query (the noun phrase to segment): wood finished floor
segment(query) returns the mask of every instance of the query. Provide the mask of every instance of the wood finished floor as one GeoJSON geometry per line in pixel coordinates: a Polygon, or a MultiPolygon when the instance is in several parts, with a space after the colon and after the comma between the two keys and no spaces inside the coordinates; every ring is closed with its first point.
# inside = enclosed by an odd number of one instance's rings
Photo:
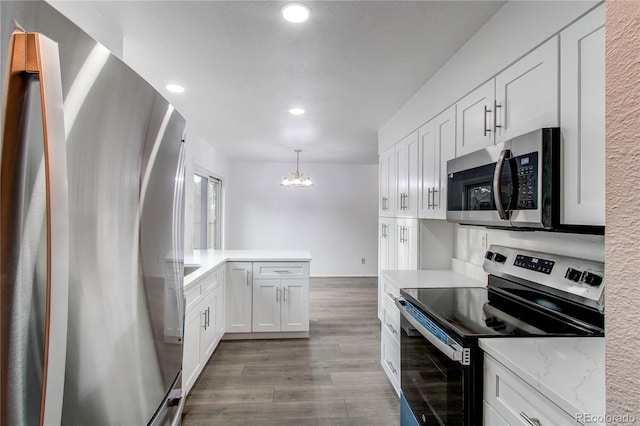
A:
{"type": "Polygon", "coordinates": [[[399,426],[399,400],[380,366],[380,323],[377,317],[377,278],[317,279],[312,278],[310,286],[310,339],[222,341],[212,356],[187,400],[183,418],[184,425],[205,425],[318,426],[399,426]]]}

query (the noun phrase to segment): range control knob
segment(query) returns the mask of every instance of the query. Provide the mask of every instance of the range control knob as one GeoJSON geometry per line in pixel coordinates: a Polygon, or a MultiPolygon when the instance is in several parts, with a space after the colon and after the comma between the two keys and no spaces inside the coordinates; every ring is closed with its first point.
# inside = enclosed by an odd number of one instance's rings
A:
{"type": "Polygon", "coordinates": [[[579,281],[582,275],[582,271],[571,268],[568,268],[565,274],[565,278],[566,278],[575,282],[579,281]]]}
{"type": "Polygon", "coordinates": [[[489,260],[493,260],[494,253],[490,251],[487,251],[485,254],[485,258],[489,260]]]}
{"type": "Polygon", "coordinates": [[[593,286],[599,286],[602,282],[603,278],[600,276],[596,274],[589,272],[585,271],[582,275],[581,279],[580,281],[586,284],[593,286]]]}
{"type": "Polygon", "coordinates": [[[495,253],[494,257],[494,261],[498,262],[499,263],[503,263],[507,260],[506,256],[503,255],[499,253],[495,253]]]}

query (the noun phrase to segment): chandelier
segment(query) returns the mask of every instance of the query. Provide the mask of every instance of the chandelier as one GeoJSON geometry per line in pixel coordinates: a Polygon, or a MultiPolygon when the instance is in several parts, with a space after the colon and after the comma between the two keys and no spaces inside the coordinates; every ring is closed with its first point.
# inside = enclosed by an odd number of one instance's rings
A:
{"type": "Polygon", "coordinates": [[[302,150],[300,149],[295,149],[296,155],[296,171],[288,173],[285,177],[281,183],[281,186],[304,187],[309,187],[313,185],[309,175],[304,173],[299,170],[299,155],[302,150]]]}

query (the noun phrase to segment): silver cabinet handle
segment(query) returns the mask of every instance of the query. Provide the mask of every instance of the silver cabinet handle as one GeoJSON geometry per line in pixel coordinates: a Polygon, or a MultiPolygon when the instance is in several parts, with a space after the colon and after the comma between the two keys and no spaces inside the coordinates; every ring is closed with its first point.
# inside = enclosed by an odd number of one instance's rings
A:
{"type": "Polygon", "coordinates": [[[530,417],[522,411],[521,410],[520,415],[530,426],[541,426],[540,420],[537,418],[530,417]]]}
{"type": "Polygon", "coordinates": [[[291,270],[275,270],[272,272],[279,273],[291,273],[291,270]]]}
{"type": "Polygon", "coordinates": [[[286,287],[283,286],[282,289],[282,301],[285,302],[286,302],[286,287]]]}
{"type": "MultiPolygon", "coordinates": [[[[38,253],[28,247],[30,241],[38,243],[41,234],[45,236],[47,257],[46,297],[42,304],[43,316],[49,320],[40,324],[45,337],[39,355],[44,361],[41,365],[42,392],[48,394],[61,394],[64,387],[66,345],[59,342],[67,342],[69,263],[69,231],[67,157],[59,50],[57,43],[38,33],[13,33],[11,41],[11,57],[7,77],[7,91],[1,159],[0,174],[1,197],[0,230],[2,237],[2,249],[0,253],[0,273],[2,277],[2,301],[0,322],[3,337],[8,323],[7,314],[13,310],[5,305],[13,300],[3,295],[20,291],[20,281],[29,279],[19,272],[17,265],[28,265],[29,269],[37,263],[25,252],[38,253]],[[23,155],[27,139],[22,128],[29,111],[27,91],[34,80],[39,80],[43,144],[43,154],[34,189],[27,190],[27,184],[22,177],[27,166],[23,155]],[[32,199],[36,213],[33,218],[33,240],[29,221],[24,227],[20,200],[35,193],[46,194],[41,203],[32,199]],[[45,224],[44,232],[40,232],[40,224],[45,224]],[[22,229],[28,229],[27,235],[22,235],[22,229]],[[23,256],[23,262],[17,262],[18,256],[23,256]]],[[[40,407],[39,424],[60,424],[62,405],[61,399],[60,403],[51,401],[40,407]]],[[[26,390],[19,384],[6,385],[12,374],[2,374],[0,387],[10,389],[17,394],[26,390]]],[[[0,423],[7,423],[5,409],[0,414],[0,423]]],[[[2,356],[2,369],[7,368],[6,359],[2,356]]]]}
{"type": "Polygon", "coordinates": [[[433,188],[432,191],[432,208],[435,209],[439,207],[437,203],[436,205],[436,194],[440,192],[439,191],[437,188],[433,188]]]}
{"type": "Polygon", "coordinates": [[[390,361],[386,361],[389,367],[392,371],[394,375],[397,375],[397,371],[394,367],[392,363],[390,361]]]}
{"type": "Polygon", "coordinates": [[[383,195],[382,200],[382,210],[384,211],[388,210],[388,197],[384,197],[383,195]]]}
{"type": "Polygon", "coordinates": [[[487,136],[487,133],[491,131],[491,129],[487,129],[487,114],[493,111],[490,109],[485,105],[484,108],[483,132],[483,136],[487,136]]]}
{"type": "Polygon", "coordinates": [[[280,288],[278,287],[276,287],[276,300],[278,303],[279,299],[279,294],[280,288]]]}
{"type": "Polygon", "coordinates": [[[248,286],[250,283],[250,275],[249,271],[246,271],[246,282],[248,286]]]}
{"type": "Polygon", "coordinates": [[[501,128],[502,126],[497,124],[498,108],[501,108],[501,106],[502,105],[498,104],[497,100],[494,100],[494,131],[498,132],[497,131],[497,128],[501,128]]]}
{"type": "Polygon", "coordinates": [[[202,313],[203,318],[202,323],[202,328],[206,330],[207,328],[207,315],[206,310],[203,312],[202,313]]]}
{"type": "Polygon", "coordinates": [[[398,334],[394,327],[391,324],[387,323],[386,325],[392,333],[392,334],[396,334],[396,335],[398,334]]]}

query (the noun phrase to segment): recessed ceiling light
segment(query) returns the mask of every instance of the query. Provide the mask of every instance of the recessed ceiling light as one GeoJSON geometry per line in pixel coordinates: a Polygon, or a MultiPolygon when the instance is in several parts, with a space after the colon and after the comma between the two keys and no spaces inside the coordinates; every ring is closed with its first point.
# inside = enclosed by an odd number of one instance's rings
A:
{"type": "Polygon", "coordinates": [[[285,19],[290,22],[295,23],[300,23],[306,21],[309,17],[310,11],[308,7],[302,4],[298,3],[291,3],[286,5],[282,9],[282,14],[285,19]]]}
{"type": "Polygon", "coordinates": [[[305,112],[305,110],[301,108],[291,108],[289,111],[290,114],[295,115],[303,115],[305,112]]]}
{"type": "Polygon", "coordinates": [[[175,93],[182,93],[186,90],[182,86],[174,84],[168,84],[165,86],[168,91],[175,93]]]}

